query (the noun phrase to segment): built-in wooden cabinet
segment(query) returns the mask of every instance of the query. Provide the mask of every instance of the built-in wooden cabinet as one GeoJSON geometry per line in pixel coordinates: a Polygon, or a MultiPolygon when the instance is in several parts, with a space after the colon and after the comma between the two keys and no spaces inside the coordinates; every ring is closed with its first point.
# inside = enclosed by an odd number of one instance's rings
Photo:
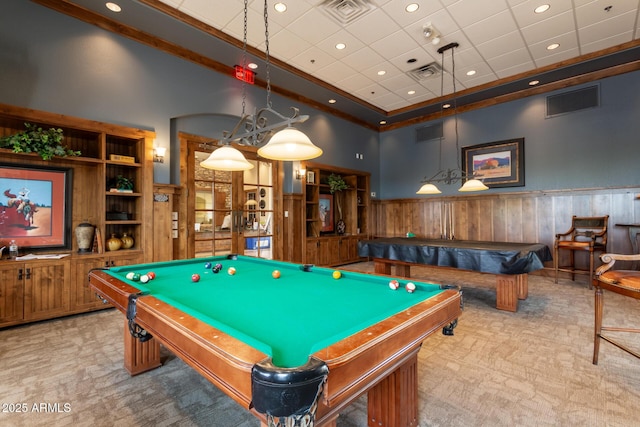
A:
{"type": "MultiPolygon", "coordinates": [[[[69,244],[67,248],[33,249],[20,247],[20,255],[65,254],[61,259],[42,259],[23,261],[9,260],[6,250],[0,262],[0,327],[99,309],[105,307],[87,288],[87,275],[90,269],[152,261],[153,233],[153,169],[152,156],[154,132],[1,104],[0,105],[0,136],[11,135],[24,130],[24,122],[32,123],[45,128],[55,127],[63,129],[64,143],[70,149],[82,152],[78,157],[58,157],[45,161],[36,154],[13,153],[10,149],[0,149],[1,163],[24,166],[47,167],[70,170],[71,188],[67,195],[71,201],[70,221],[68,225],[69,244]],[[83,221],[95,226],[97,238],[93,253],[80,254],[73,231],[83,221]],[[125,232],[135,238],[133,247],[111,252],[107,251],[106,241],[112,234],[120,238],[125,232]],[[134,183],[130,192],[116,191],[115,181],[120,175],[134,183]]],[[[8,245],[11,236],[0,235],[0,247],[8,245]]],[[[5,206],[5,200],[0,199],[0,207],[5,206]]]]}
{"type": "Polygon", "coordinates": [[[320,265],[337,265],[360,261],[357,246],[359,240],[367,238],[369,231],[369,186],[370,174],[366,172],[328,166],[309,162],[305,164],[306,174],[303,178],[304,212],[305,263],[320,265]],[[348,188],[342,191],[331,194],[327,178],[333,173],[343,178],[348,188]],[[345,233],[340,236],[337,232],[336,223],[341,218],[345,224],[345,233]],[[330,211],[326,212],[326,206],[330,206],[330,211]]]}

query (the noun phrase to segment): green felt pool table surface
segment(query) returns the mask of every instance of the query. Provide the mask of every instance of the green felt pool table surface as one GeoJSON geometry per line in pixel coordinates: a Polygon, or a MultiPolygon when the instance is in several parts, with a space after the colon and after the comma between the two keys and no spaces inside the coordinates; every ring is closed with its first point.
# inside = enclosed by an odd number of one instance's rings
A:
{"type": "Polygon", "coordinates": [[[275,366],[292,367],[304,365],[310,355],[359,331],[442,292],[441,285],[415,282],[416,292],[410,293],[404,289],[407,279],[399,279],[401,286],[398,290],[390,290],[388,277],[342,271],[339,279],[332,278],[334,269],[314,267],[307,271],[297,264],[240,256],[230,259],[222,256],[111,268],[107,273],[143,292],[149,294],[271,356],[275,366]],[[144,274],[150,271],[155,272],[155,278],[145,283],[125,278],[128,272],[144,274]],[[222,270],[217,273],[206,264],[222,264],[222,270]],[[200,281],[192,281],[192,274],[200,274],[200,281]],[[273,270],[279,270],[280,278],[272,277],[273,270]],[[237,272],[231,275],[227,272],[231,266],[237,272]]]}

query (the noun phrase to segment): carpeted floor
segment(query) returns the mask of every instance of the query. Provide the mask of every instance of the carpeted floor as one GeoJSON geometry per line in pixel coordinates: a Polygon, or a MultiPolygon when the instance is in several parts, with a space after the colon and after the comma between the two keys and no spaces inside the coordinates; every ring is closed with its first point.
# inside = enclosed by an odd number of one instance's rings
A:
{"type": "MultiPolygon", "coordinates": [[[[413,277],[460,285],[464,289],[465,309],[453,336],[433,335],[424,344],[419,356],[420,426],[640,426],[640,361],[603,341],[598,367],[591,364],[593,344],[593,291],[588,290],[586,282],[563,280],[557,286],[549,277],[531,276],[529,280],[529,298],[521,303],[517,314],[495,310],[494,280],[490,275],[424,268],[412,268],[413,277]]],[[[115,309],[0,330],[0,426],[197,426],[246,427],[259,425],[256,419],[169,352],[164,352],[164,365],[159,369],[131,378],[122,366],[123,317],[115,309]]],[[[639,301],[606,292],[605,297],[605,321],[640,326],[639,301]]],[[[366,400],[362,397],[338,418],[338,427],[366,426],[366,400]]],[[[372,272],[372,263],[359,263],[344,268],[372,272]]],[[[640,335],[629,340],[640,349],[640,335]]]]}

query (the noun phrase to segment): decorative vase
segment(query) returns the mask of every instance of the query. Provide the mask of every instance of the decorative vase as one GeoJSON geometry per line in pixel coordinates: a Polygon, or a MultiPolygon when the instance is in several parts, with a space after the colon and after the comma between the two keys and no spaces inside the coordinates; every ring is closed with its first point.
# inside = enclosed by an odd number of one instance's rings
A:
{"type": "Polygon", "coordinates": [[[344,235],[346,231],[346,223],[341,219],[339,219],[336,224],[336,230],[339,235],[344,235]]]}
{"type": "Polygon", "coordinates": [[[112,234],[110,238],[106,240],[106,246],[109,251],[116,251],[120,249],[122,245],[122,242],[120,238],[116,237],[116,235],[112,234]]]}
{"type": "Polygon", "coordinates": [[[129,249],[133,247],[134,243],[135,242],[133,237],[126,233],[123,233],[122,237],[120,239],[122,243],[122,249],[129,249]]]}
{"type": "Polygon", "coordinates": [[[77,242],[78,248],[78,253],[88,253],[92,252],[94,235],[94,226],[88,222],[84,221],[78,225],[75,229],[75,234],[77,242]]]}

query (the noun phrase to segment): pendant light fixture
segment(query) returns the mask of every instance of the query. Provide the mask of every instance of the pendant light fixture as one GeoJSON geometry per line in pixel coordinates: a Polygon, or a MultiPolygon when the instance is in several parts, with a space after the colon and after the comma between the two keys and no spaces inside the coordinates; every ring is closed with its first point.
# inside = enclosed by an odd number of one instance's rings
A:
{"type": "MultiPolygon", "coordinates": [[[[245,113],[246,97],[246,84],[243,79],[242,88],[242,115],[239,121],[231,132],[224,131],[222,140],[217,144],[222,146],[214,150],[208,158],[200,163],[204,168],[229,171],[241,171],[253,168],[252,164],[246,160],[239,150],[231,146],[231,142],[241,146],[258,146],[268,140],[266,144],[257,150],[258,155],[271,160],[296,161],[313,159],[322,155],[322,149],[313,144],[305,134],[291,125],[308,120],[308,115],[300,115],[297,108],[291,107],[292,113],[291,117],[284,116],[273,109],[271,100],[269,38],[268,19],[268,1],[264,0],[265,47],[267,105],[250,115],[245,113]],[[273,124],[268,124],[268,115],[274,115],[279,121],[273,124]]],[[[247,30],[248,0],[244,0],[243,69],[247,69],[247,30]]]]}
{"type": "MultiPolygon", "coordinates": [[[[441,192],[434,183],[443,183],[447,185],[453,184],[459,181],[464,183],[458,191],[463,192],[483,191],[489,189],[480,179],[476,178],[474,173],[467,173],[462,170],[460,166],[459,153],[458,128],[456,97],[456,91],[455,68],[454,49],[460,46],[458,43],[454,42],[437,49],[441,56],[441,64],[443,70],[441,76],[441,96],[443,96],[444,88],[444,52],[451,50],[453,89],[453,112],[455,132],[456,155],[458,156],[457,165],[457,169],[451,169],[443,170],[441,166],[442,160],[442,138],[440,138],[439,155],[439,171],[430,178],[422,181],[423,184],[416,194],[440,194],[441,192]]],[[[441,112],[443,107],[441,103],[441,112]]]]}

